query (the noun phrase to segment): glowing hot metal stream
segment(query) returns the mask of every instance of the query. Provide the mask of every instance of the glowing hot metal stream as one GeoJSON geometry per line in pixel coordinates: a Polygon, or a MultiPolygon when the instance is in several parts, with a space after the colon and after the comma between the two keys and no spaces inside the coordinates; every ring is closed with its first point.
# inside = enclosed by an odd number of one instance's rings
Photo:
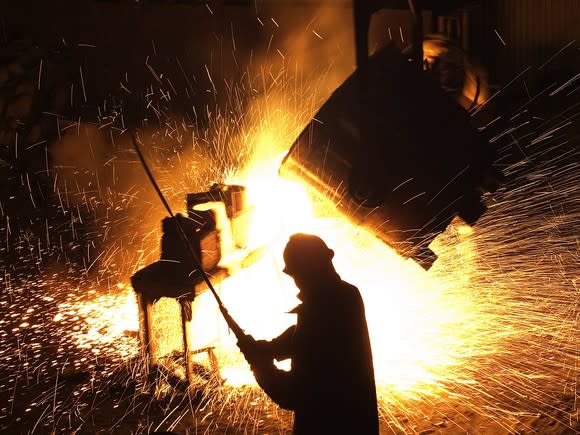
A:
{"type": "MultiPolygon", "coordinates": [[[[492,339],[479,334],[494,319],[479,312],[477,299],[470,291],[461,292],[461,281],[468,283],[470,246],[464,246],[463,264],[460,272],[442,276],[428,274],[412,261],[403,259],[371,234],[357,228],[339,215],[316,217],[305,186],[276,177],[277,161],[252,172],[244,182],[248,188],[248,200],[255,210],[250,235],[250,245],[256,247],[266,244],[268,248],[263,259],[226,280],[218,287],[225,302],[235,318],[247,331],[260,338],[270,338],[281,332],[294,320],[293,315],[284,314],[299,302],[295,297],[296,290],[292,280],[281,272],[283,267],[280,253],[290,234],[300,231],[320,234],[335,251],[335,266],[344,279],[357,285],[363,295],[373,347],[377,384],[402,393],[433,390],[439,379],[445,378],[453,367],[462,364],[462,359],[476,353],[475,349],[488,348],[492,339]]],[[[84,306],[79,312],[80,316],[98,318],[115,326],[104,333],[98,333],[103,324],[91,325],[90,333],[84,335],[85,347],[99,338],[112,340],[125,330],[134,330],[136,325],[136,308],[134,300],[129,292],[122,306],[104,310],[99,308],[99,301],[84,306]]],[[[200,340],[217,339],[233,353],[237,353],[234,340],[224,325],[200,322],[200,340]]],[[[252,381],[247,367],[223,367],[223,374],[232,385],[252,381]]],[[[202,316],[204,310],[215,310],[215,305],[205,293],[199,298],[195,312],[202,316]]]]}

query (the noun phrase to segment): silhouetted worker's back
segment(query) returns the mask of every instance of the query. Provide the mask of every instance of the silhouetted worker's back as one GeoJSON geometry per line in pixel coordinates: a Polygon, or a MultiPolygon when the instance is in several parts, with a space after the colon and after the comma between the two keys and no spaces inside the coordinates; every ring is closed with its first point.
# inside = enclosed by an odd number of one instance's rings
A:
{"type": "Polygon", "coordinates": [[[293,310],[297,315],[297,323],[277,338],[269,342],[248,340],[238,344],[252,368],[258,383],[277,404],[295,412],[294,434],[378,434],[378,417],[372,357],[363,303],[357,288],[341,280],[332,264],[333,253],[317,235],[295,234],[290,239],[284,252],[285,272],[293,278],[299,290],[298,297],[303,303],[293,310]],[[277,369],[273,363],[273,359],[282,360],[288,358],[292,360],[291,370],[287,372],[277,369]]]}

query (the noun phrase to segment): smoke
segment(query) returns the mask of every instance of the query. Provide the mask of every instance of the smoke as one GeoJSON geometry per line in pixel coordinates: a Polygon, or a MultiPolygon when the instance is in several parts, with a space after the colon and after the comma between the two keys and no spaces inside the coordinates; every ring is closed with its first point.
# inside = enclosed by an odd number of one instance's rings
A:
{"type": "Polygon", "coordinates": [[[272,27],[272,22],[275,27],[273,35],[278,41],[276,53],[286,65],[290,65],[294,62],[301,71],[302,76],[325,74],[322,92],[333,91],[354,69],[355,62],[354,51],[354,40],[352,8],[350,2],[334,1],[327,0],[316,5],[308,5],[298,2],[294,4],[285,3],[276,6],[270,4],[258,13],[263,22],[271,21],[264,26],[272,27]]]}
{"type": "Polygon", "coordinates": [[[64,131],[64,135],[50,147],[51,156],[54,167],[62,177],[61,184],[65,180],[73,180],[80,190],[89,191],[96,189],[100,189],[100,184],[98,176],[101,168],[106,160],[109,147],[101,131],[97,126],[78,122],[74,130],[70,128],[64,131]]]}
{"type": "Polygon", "coordinates": [[[250,54],[245,57],[246,73],[230,95],[229,104],[231,108],[221,125],[213,125],[213,131],[223,129],[223,124],[235,119],[238,127],[228,137],[227,149],[234,150],[235,166],[227,178],[231,179],[243,177],[267,161],[271,162],[288,149],[322,104],[354,69],[352,10],[348,2],[327,1],[316,4],[308,4],[301,2],[256,2],[256,19],[260,32],[260,39],[250,54]]]}

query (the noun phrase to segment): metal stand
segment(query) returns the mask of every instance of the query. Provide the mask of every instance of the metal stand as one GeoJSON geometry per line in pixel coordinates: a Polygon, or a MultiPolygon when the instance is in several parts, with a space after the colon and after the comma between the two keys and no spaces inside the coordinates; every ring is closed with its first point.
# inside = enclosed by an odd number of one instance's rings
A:
{"type": "MultiPolygon", "coordinates": [[[[139,337],[142,356],[147,363],[147,370],[159,365],[157,351],[159,346],[153,338],[153,313],[155,301],[161,297],[168,297],[176,300],[180,305],[180,321],[183,343],[183,353],[187,383],[191,385],[194,378],[195,372],[192,355],[207,352],[212,372],[217,379],[221,380],[218,361],[214,352],[214,348],[210,346],[195,350],[191,350],[192,338],[191,334],[192,306],[195,296],[207,290],[207,285],[203,282],[192,285],[191,293],[178,297],[172,296],[176,294],[169,289],[163,296],[156,293],[154,297],[147,289],[139,288],[134,288],[137,296],[139,315],[139,337]]],[[[216,269],[212,275],[211,282],[216,283],[229,276],[226,269],[216,269]]]]}

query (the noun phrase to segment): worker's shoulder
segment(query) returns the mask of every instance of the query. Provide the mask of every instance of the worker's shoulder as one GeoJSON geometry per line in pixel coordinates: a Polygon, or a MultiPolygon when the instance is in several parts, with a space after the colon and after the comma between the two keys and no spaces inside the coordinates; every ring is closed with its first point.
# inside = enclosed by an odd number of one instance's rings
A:
{"type": "Polygon", "coordinates": [[[341,280],[341,292],[344,298],[354,302],[362,301],[362,299],[358,288],[352,284],[347,282],[343,280],[341,280]]]}

